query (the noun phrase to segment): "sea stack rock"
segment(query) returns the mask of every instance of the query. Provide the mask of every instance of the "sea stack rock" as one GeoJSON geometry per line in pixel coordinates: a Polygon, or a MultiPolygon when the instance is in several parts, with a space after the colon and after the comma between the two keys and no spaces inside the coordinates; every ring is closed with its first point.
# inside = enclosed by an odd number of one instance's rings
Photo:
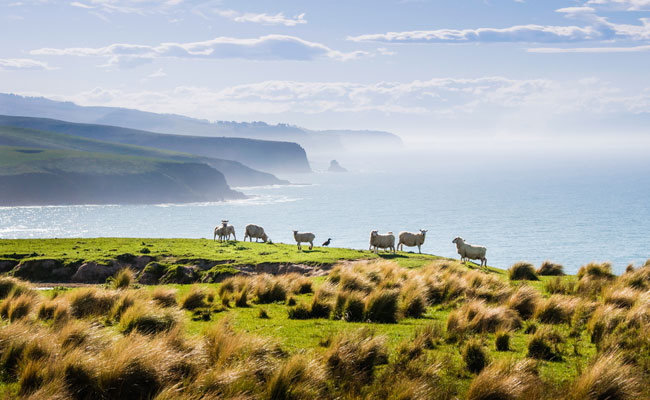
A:
{"type": "Polygon", "coordinates": [[[347,169],[343,168],[336,160],[332,160],[328,169],[328,172],[348,172],[347,169]]]}

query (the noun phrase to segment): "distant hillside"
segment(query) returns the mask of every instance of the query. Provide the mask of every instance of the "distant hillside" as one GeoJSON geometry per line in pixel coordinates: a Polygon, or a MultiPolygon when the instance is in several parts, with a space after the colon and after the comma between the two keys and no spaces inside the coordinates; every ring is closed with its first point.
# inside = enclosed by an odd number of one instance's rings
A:
{"type": "Polygon", "coordinates": [[[236,161],[253,168],[273,172],[299,173],[311,171],[304,148],[295,143],[223,137],[209,137],[163,134],[112,126],[92,124],[82,124],[50,119],[22,117],[0,116],[0,125],[26,128],[44,131],[61,133],[103,141],[149,147],[166,150],[177,151],[201,156],[236,161]]]}
{"type": "Polygon", "coordinates": [[[73,151],[0,146],[0,205],[6,206],[25,205],[92,204],[180,203],[185,202],[216,201],[243,198],[243,194],[230,189],[221,173],[204,164],[179,162],[151,158],[73,151]]]}
{"type": "Polygon", "coordinates": [[[288,184],[288,181],[281,180],[271,174],[255,170],[235,161],[224,160],[207,157],[196,156],[191,154],[161,150],[153,148],[105,142],[78,136],[7,126],[0,126],[0,145],[7,146],[70,150],[125,155],[198,163],[205,163],[223,173],[229,185],[234,186],[252,186],[282,184],[288,184]]]}
{"type": "Polygon", "coordinates": [[[19,116],[27,116],[57,119],[81,123],[92,123],[117,126],[154,132],[214,137],[221,136],[294,142],[299,144],[311,154],[332,154],[348,151],[363,151],[365,147],[359,149],[358,144],[370,145],[374,147],[393,148],[403,145],[401,139],[392,133],[376,131],[337,130],[315,131],[285,124],[270,125],[263,122],[239,122],[219,121],[212,123],[208,121],[172,114],[160,114],[130,109],[109,107],[83,107],[70,102],[59,102],[43,98],[25,97],[7,94],[0,94],[0,114],[19,116]]]}

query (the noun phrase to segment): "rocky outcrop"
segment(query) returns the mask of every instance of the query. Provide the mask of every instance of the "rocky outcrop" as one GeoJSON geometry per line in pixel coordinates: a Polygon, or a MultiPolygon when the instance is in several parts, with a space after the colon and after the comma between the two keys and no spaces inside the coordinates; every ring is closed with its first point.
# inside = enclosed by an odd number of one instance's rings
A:
{"type": "Polygon", "coordinates": [[[330,165],[328,169],[328,172],[348,172],[348,170],[344,168],[339,164],[337,160],[331,160],[330,165]]]}
{"type": "Polygon", "coordinates": [[[33,281],[50,281],[54,271],[57,270],[60,276],[60,269],[65,269],[61,261],[53,259],[32,259],[30,260],[22,260],[13,270],[14,277],[15,276],[22,279],[33,281]]]}
{"type": "Polygon", "coordinates": [[[81,265],[75,273],[71,277],[72,282],[97,283],[104,283],[108,277],[115,275],[123,267],[117,263],[114,262],[108,265],[102,264],[95,262],[88,262],[81,265]]]}

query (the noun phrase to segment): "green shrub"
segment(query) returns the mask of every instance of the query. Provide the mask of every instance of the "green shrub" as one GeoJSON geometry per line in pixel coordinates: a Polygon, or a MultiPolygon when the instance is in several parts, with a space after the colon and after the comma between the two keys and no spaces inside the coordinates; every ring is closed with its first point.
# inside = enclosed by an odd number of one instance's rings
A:
{"type": "Polygon", "coordinates": [[[397,322],[398,314],[398,306],[399,292],[395,290],[379,289],[374,291],[367,297],[365,305],[365,312],[364,319],[368,321],[384,323],[393,323],[397,322]]]}
{"type": "Polygon", "coordinates": [[[534,268],[532,264],[525,262],[519,262],[514,264],[509,268],[508,273],[510,280],[539,280],[536,274],[534,268]]]}
{"type": "Polygon", "coordinates": [[[488,361],[488,357],[486,351],[479,341],[475,340],[470,340],[463,349],[462,353],[462,357],[468,370],[473,373],[479,373],[487,365],[488,361]]]}

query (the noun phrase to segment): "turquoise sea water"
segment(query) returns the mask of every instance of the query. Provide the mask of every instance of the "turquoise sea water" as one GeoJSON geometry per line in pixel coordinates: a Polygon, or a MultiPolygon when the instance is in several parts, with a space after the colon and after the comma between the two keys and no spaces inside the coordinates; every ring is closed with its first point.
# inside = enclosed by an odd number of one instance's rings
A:
{"type": "Polygon", "coordinates": [[[429,229],[422,251],[456,258],[455,246],[450,242],[456,236],[463,236],[467,242],[486,246],[489,265],[506,267],[521,259],[537,264],[546,259],[562,263],[568,272],[576,272],[580,265],[593,260],[612,262],[616,272],[621,273],[629,262],[643,263],[650,255],[650,178],[645,174],[616,173],[563,177],[540,174],[512,177],[507,174],[467,175],[439,174],[424,171],[417,174],[387,173],[312,174],[289,178],[294,182],[304,182],[308,184],[279,187],[261,187],[240,189],[252,197],[245,201],[175,205],[53,206],[0,208],[0,238],[96,237],[163,237],[212,238],[213,227],[222,219],[231,220],[241,240],[246,223],[263,225],[273,241],[292,243],[292,229],[315,232],[318,245],[331,236],[333,246],[367,249],[369,232],[374,229],[390,231],[429,229]]]}

